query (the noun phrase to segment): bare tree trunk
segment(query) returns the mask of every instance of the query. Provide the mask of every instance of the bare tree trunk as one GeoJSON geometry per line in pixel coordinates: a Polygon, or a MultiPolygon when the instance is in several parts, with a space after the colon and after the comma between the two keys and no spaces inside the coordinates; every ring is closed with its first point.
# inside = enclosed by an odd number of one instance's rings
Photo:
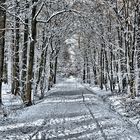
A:
{"type": "Polygon", "coordinates": [[[49,81],[48,86],[48,90],[50,90],[53,85],[53,81],[54,77],[53,68],[54,70],[52,60],[50,60],[50,66],[49,64],[50,70],[49,81]]]}
{"type": "MultiPolygon", "coordinates": [[[[132,95],[132,99],[133,98],[136,96],[137,88],[135,85],[137,82],[137,78],[136,77],[138,76],[137,71],[138,70],[137,67],[137,58],[136,60],[137,55],[137,51],[135,50],[137,50],[136,41],[136,26],[134,26],[133,29],[132,33],[133,31],[133,36],[132,38],[130,33],[129,37],[130,35],[130,40],[131,42],[130,43],[132,47],[131,58],[130,68],[131,78],[130,88],[131,86],[130,90],[132,95]]],[[[136,16],[136,10],[135,10],[134,25],[136,25],[136,21],[137,17],[136,18],[137,14],[136,16]]],[[[138,84],[137,85],[138,87],[138,84]]]]}
{"type": "Polygon", "coordinates": [[[28,67],[27,76],[26,91],[26,105],[28,106],[32,105],[32,86],[33,74],[34,58],[34,51],[36,40],[36,33],[37,35],[36,29],[37,23],[36,18],[34,18],[36,14],[36,11],[37,5],[34,3],[38,1],[36,0],[32,0],[33,7],[32,10],[32,14],[31,29],[31,35],[32,39],[30,45],[29,58],[28,67]]]}
{"type": "Polygon", "coordinates": [[[97,70],[96,66],[97,67],[95,62],[96,60],[96,48],[94,48],[94,52],[93,53],[94,53],[92,58],[92,53],[90,50],[90,52],[91,60],[93,73],[94,75],[94,84],[97,85],[98,84],[97,77],[97,72],[96,68],[97,70]]]}
{"type": "Polygon", "coordinates": [[[15,40],[16,38],[15,44],[16,42],[15,47],[14,51],[15,49],[14,54],[14,64],[15,74],[13,78],[14,78],[14,83],[15,81],[14,85],[15,83],[14,95],[19,95],[20,90],[19,87],[20,83],[19,85],[19,43],[20,37],[19,33],[20,23],[19,24],[20,21],[18,17],[19,15],[19,10],[20,6],[19,8],[19,3],[20,2],[16,1],[16,15],[17,13],[16,17],[15,21],[16,19],[16,36],[15,40]]]}
{"type": "Polygon", "coordinates": [[[102,44],[101,49],[101,51],[100,55],[101,53],[100,60],[100,88],[103,89],[103,47],[102,49],[103,45],[102,44]]]}
{"type": "MultiPolygon", "coordinates": [[[[38,74],[35,90],[35,94],[36,94],[38,87],[38,86],[41,80],[41,83],[43,82],[44,76],[42,75],[44,68],[46,64],[46,60],[47,54],[48,46],[47,42],[48,44],[48,37],[45,37],[45,34],[43,30],[43,42],[42,47],[41,60],[40,61],[38,74]]],[[[43,84],[41,84],[40,88],[41,89],[43,89],[43,84]]],[[[44,72],[45,74],[45,71],[44,72]]]]}
{"type": "MultiPolygon", "coordinates": [[[[3,73],[4,59],[4,54],[5,40],[5,29],[4,31],[5,28],[6,14],[2,7],[0,7],[0,106],[2,103],[2,87],[3,77],[3,73]]],[[[3,6],[5,6],[1,4],[5,3],[5,0],[1,0],[0,5],[3,6]]]]}
{"type": "Polygon", "coordinates": [[[55,57],[54,70],[54,84],[56,84],[57,71],[57,66],[58,60],[58,56],[55,57]]]}
{"type": "Polygon", "coordinates": [[[86,53],[86,63],[87,61],[86,65],[87,69],[86,67],[87,71],[87,83],[90,84],[91,84],[91,77],[90,73],[91,75],[90,70],[90,59],[89,61],[90,54],[90,50],[91,52],[90,47],[90,39],[88,39],[88,47],[86,53]]]}
{"type": "Polygon", "coordinates": [[[111,58],[110,66],[111,70],[110,69],[111,73],[110,84],[110,88],[112,92],[113,90],[113,50],[111,45],[111,47],[110,54],[111,58]]]}
{"type": "MultiPolygon", "coordinates": [[[[27,71],[26,73],[27,69],[27,55],[28,41],[28,35],[29,29],[28,25],[29,21],[28,17],[25,15],[25,19],[24,32],[24,44],[23,48],[22,61],[22,72],[21,76],[22,84],[22,91],[20,92],[22,92],[21,96],[24,101],[26,99],[25,94],[26,90],[25,92],[26,88],[26,77],[27,71]]],[[[27,0],[26,1],[26,14],[28,12],[29,4],[27,0]]]]}
{"type": "Polygon", "coordinates": [[[15,30],[13,30],[13,46],[12,44],[13,48],[13,63],[12,78],[12,87],[11,91],[12,89],[12,94],[17,95],[19,95],[20,90],[19,87],[19,41],[20,37],[19,33],[20,23],[19,23],[20,21],[18,17],[19,15],[19,9],[20,11],[19,7],[20,9],[19,5],[19,2],[16,0],[15,3],[16,4],[15,11],[16,12],[15,23],[14,28],[15,26],[15,30]]]}
{"type": "MultiPolygon", "coordinates": [[[[54,68],[53,63],[53,56],[54,52],[53,43],[52,37],[51,35],[50,42],[51,51],[50,56],[50,60],[49,65],[50,71],[48,83],[48,90],[50,90],[53,85],[54,72],[53,71],[54,68]]],[[[51,23],[50,24],[51,26],[51,23]]]]}
{"type": "Polygon", "coordinates": [[[107,87],[108,79],[110,82],[110,78],[109,71],[108,62],[107,51],[105,49],[105,45],[104,48],[104,60],[105,66],[104,67],[105,75],[104,82],[106,90],[108,89],[107,87]]]}
{"type": "MultiPolygon", "coordinates": [[[[135,13],[136,11],[135,15],[136,13],[135,19],[136,17],[136,26],[137,24],[136,28],[136,32],[135,30],[136,34],[135,38],[136,36],[136,42],[135,40],[136,45],[135,56],[136,61],[135,62],[135,66],[136,80],[135,86],[136,88],[136,94],[137,96],[139,91],[137,90],[140,90],[140,85],[138,84],[139,82],[140,71],[139,73],[140,64],[139,59],[140,61],[140,9],[139,5],[136,6],[136,10],[135,13]]],[[[138,2],[138,0],[137,1],[136,5],[138,2]]]]}
{"type": "MultiPolygon", "coordinates": [[[[15,80],[14,77],[15,76],[15,69],[14,69],[14,52],[16,52],[14,51],[15,50],[15,25],[13,26],[13,29],[12,29],[12,45],[11,45],[12,46],[12,53],[13,55],[12,55],[12,73],[11,73],[12,74],[11,93],[14,94],[14,90],[15,90],[15,81],[14,80],[15,80]]],[[[15,19],[14,19],[15,22],[15,19]]],[[[15,24],[15,23],[14,24],[15,24]]]]}
{"type": "MultiPolygon", "coordinates": [[[[118,58],[117,56],[118,60],[118,92],[121,92],[123,90],[122,81],[122,71],[121,64],[122,66],[121,61],[121,52],[122,51],[118,50],[117,54],[118,58]]],[[[123,45],[122,41],[123,43],[122,36],[122,31],[118,26],[117,30],[118,34],[118,42],[119,48],[122,48],[123,47],[122,43],[123,45]]]]}
{"type": "Polygon", "coordinates": [[[83,71],[83,83],[86,83],[86,57],[84,52],[84,56],[83,60],[84,58],[83,71]]]}

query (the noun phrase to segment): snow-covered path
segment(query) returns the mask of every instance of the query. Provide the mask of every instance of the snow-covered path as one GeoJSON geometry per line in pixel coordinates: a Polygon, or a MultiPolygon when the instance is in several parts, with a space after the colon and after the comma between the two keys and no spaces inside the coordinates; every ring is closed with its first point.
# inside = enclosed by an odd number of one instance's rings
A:
{"type": "Polygon", "coordinates": [[[90,140],[88,139],[95,140],[140,140],[140,135],[135,128],[128,123],[123,120],[119,115],[110,109],[108,104],[106,103],[99,97],[95,94],[87,90],[75,81],[71,80],[68,80],[58,85],[51,91],[51,94],[43,102],[24,110],[16,119],[18,120],[17,126],[7,128],[5,125],[5,129],[0,127],[0,138],[23,139],[25,138],[30,139],[37,139],[46,140],[44,139],[53,140],[90,140]]]}

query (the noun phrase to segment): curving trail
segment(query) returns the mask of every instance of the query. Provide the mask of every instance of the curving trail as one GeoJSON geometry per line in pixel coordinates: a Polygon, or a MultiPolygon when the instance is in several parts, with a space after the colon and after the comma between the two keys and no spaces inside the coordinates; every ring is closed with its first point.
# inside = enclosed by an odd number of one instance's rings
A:
{"type": "Polygon", "coordinates": [[[118,114],[111,110],[109,106],[99,97],[95,94],[87,90],[83,87],[78,84],[71,81],[68,81],[62,84],[61,84],[56,87],[57,90],[53,92],[52,93],[48,98],[46,101],[47,102],[55,106],[53,113],[47,118],[47,120],[49,124],[47,130],[45,127],[41,130],[32,138],[36,139],[40,139],[42,135],[45,139],[57,140],[59,139],[62,140],[66,139],[73,140],[84,140],[88,139],[97,140],[139,140],[140,136],[136,129],[131,126],[124,121],[118,114]]]}
{"type": "Polygon", "coordinates": [[[25,125],[18,130],[16,136],[13,135],[12,130],[7,130],[2,133],[10,133],[13,139],[17,139],[26,136],[26,138],[32,140],[32,139],[49,140],[140,140],[140,135],[135,127],[132,126],[128,123],[123,120],[118,114],[111,110],[108,104],[106,103],[99,97],[95,94],[87,90],[75,81],[71,80],[67,80],[61,84],[56,85],[55,89],[51,91],[51,94],[41,103],[25,110],[18,119],[23,121],[27,121],[25,125]],[[40,118],[42,122],[40,126],[32,126],[27,125],[28,121],[31,122],[39,120],[40,118]],[[38,113],[31,112],[34,108],[38,113]]]}

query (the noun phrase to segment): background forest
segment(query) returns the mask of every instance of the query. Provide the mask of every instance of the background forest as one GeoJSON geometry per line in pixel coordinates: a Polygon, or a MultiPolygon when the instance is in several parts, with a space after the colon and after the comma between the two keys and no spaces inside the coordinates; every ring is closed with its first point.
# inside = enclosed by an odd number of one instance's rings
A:
{"type": "Polygon", "coordinates": [[[132,99],[139,95],[140,85],[140,0],[23,0],[1,0],[0,3],[0,104],[2,104],[2,88],[4,84],[8,84],[10,88],[10,94],[19,95],[27,106],[32,104],[33,95],[41,99],[45,96],[45,92],[51,88],[60,78],[72,76],[77,77],[81,80],[81,82],[100,86],[101,89],[111,90],[111,92],[128,94],[132,99]]]}

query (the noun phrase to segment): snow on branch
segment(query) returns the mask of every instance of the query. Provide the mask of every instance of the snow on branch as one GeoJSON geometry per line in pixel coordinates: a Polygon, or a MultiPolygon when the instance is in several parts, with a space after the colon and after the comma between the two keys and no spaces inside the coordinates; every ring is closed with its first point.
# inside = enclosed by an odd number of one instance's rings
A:
{"type": "Polygon", "coordinates": [[[48,20],[45,21],[41,20],[37,20],[37,22],[46,23],[47,23],[54,17],[61,14],[68,12],[68,13],[72,12],[75,13],[80,14],[80,12],[76,10],[72,9],[68,9],[70,10],[64,10],[53,13],[48,19],[48,20]]]}
{"type": "Polygon", "coordinates": [[[34,17],[33,20],[35,20],[40,13],[44,5],[44,2],[43,2],[38,11],[34,17]]]}

